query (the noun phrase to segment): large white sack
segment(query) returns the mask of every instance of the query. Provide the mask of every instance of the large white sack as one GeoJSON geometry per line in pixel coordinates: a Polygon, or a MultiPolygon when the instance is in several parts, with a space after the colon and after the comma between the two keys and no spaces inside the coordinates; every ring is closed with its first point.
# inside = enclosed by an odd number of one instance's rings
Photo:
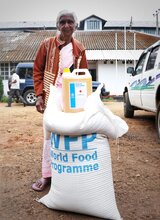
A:
{"type": "Polygon", "coordinates": [[[125,121],[118,116],[114,115],[103,103],[100,98],[101,84],[97,89],[97,90],[88,97],[84,106],[84,111],[75,113],[66,113],[62,111],[61,102],[61,91],[52,85],[50,85],[50,93],[46,109],[44,115],[44,124],[47,130],[56,133],[63,135],[77,135],[95,133],[103,134],[110,138],[116,138],[120,137],[125,134],[128,130],[128,126],[125,121]]]}
{"type": "Polygon", "coordinates": [[[52,133],[51,138],[51,146],[52,168],[52,178],[51,187],[49,193],[40,199],[39,202],[44,204],[49,208],[74,212],[99,217],[105,219],[119,220],[121,219],[116,203],[113,182],[112,175],[112,171],[110,151],[108,140],[101,135],[97,134],[86,135],[76,136],[63,136],[57,135],[52,133]]]}

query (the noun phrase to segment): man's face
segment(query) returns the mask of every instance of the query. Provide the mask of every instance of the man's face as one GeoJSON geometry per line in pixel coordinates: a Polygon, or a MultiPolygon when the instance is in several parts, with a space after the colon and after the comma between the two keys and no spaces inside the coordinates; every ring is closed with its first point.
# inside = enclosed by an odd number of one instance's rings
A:
{"type": "Polygon", "coordinates": [[[68,15],[60,17],[59,23],[59,27],[58,28],[61,33],[64,37],[68,37],[72,36],[72,35],[76,28],[75,23],[75,22],[72,16],[68,15]]]}

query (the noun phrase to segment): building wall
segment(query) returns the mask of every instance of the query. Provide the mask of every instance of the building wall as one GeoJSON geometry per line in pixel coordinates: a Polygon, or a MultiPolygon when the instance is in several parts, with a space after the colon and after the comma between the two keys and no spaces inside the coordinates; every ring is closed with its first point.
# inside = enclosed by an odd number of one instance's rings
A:
{"type": "Polygon", "coordinates": [[[117,61],[117,69],[116,66],[116,61],[114,61],[112,65],[110,62],[104,65],[104,62],[100,61],[99,62],[97,66],[99,68],[97,69],[98,73],[98,78],[97,80],[103,83],[105,83],[106,87],[106,90],[110,91],[110,95],[122,95],[123,93],[124,87],[127,82],[128,77],[129,79],[129,74],[126,73],[126,70],[128,66],[133,66],[133,62],[132,64],[123,64],[122,61],[117,61]]]}
{"type": "Polygon", "coordinates": [[[8,96],[7,93],[9,91],[8,86],[8,80],[3,80],[3,81],[4,95],[7,96],[8,96]]]}

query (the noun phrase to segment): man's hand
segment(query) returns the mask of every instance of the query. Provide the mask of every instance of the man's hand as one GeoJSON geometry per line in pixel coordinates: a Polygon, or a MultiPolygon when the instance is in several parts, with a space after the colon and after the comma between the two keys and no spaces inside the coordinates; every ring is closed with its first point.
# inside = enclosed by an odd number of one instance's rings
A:
{"type": "Polygon", "coordinates": [[[43,113],[44,113],[45,106],[44,105],[44,101],[42,96],[38,96],[37,99],[36,104],[36,108],[38,112],[43,113]]]}

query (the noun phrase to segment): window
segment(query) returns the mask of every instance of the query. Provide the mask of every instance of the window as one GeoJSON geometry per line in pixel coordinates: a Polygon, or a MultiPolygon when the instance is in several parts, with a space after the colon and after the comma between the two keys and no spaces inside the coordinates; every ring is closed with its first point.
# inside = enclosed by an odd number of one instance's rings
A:
{"type": "Polygon", "coordinates": [[[0,76],[1,76],[3,80],[8,80],[8,79],[10,76],[10,71],[14,68],[16,68],[17,63],[9,63],[11,64],[7,63],[0,63],[0,76]]]}
{"type": "Polygon", "coordinates": [[[26,69],[24,68],[20,68],[18,75],[19,75],[20,79],[25,79],[26,71],[26,69]]]}
{"type": "Polygon", "coordinates": [[[146,53],[142,55],[138,63],[137,64],[135,71],[135,75],[137,75],[141,73],[142,73],[145,60],[147,53],[146,53]]]}
{"type": "Polygon", "coordinates": [[[7,63],[1,63],[0,66],[0,76],[1,76],[3,80],[7,80],[9,77],[9,64],[7,63]]]}
{"type": "Polygon", "coordinates": [[[19,68],[18,74],[19,74],[20,79],[32,79],[33,73],[33,69],[31,68],[19,68]]]}
{"type": "Polygon", "coordinates": [[[92,30],[90,31],[97,30],[102,30],[102,24],[101,20],[94,18],[90,18],[92,19],[89,19],[85,21],[85,25],[84,29],[87,30],[92,30]]]}
{"type": "Polygon", "coordinates": [[[154,48],[151,52],[149,56],[146,68],[146,71],[149,70],[153,69],[154,67],[157,55],[158,54],[159,46],[158,46],[154,48]]]}
{"type": "Polygon", "coordinates": [[[30,79],[32,79],[33,75],[33,68],[27,68],[25,78],[30,79]]]}
{"type": "Polygon", "coordinates": [[[95,30],[100,29],[100,22],[95,20],[89,20],[91,21],[87,21],[87,28],[88,30],[91,29],[95,30]]]}
{"type": "Polygon", "coordinates": [[[144,29],[144,33],[151,34],[155,34],[155,30],[149,29],[144,29]]]}

